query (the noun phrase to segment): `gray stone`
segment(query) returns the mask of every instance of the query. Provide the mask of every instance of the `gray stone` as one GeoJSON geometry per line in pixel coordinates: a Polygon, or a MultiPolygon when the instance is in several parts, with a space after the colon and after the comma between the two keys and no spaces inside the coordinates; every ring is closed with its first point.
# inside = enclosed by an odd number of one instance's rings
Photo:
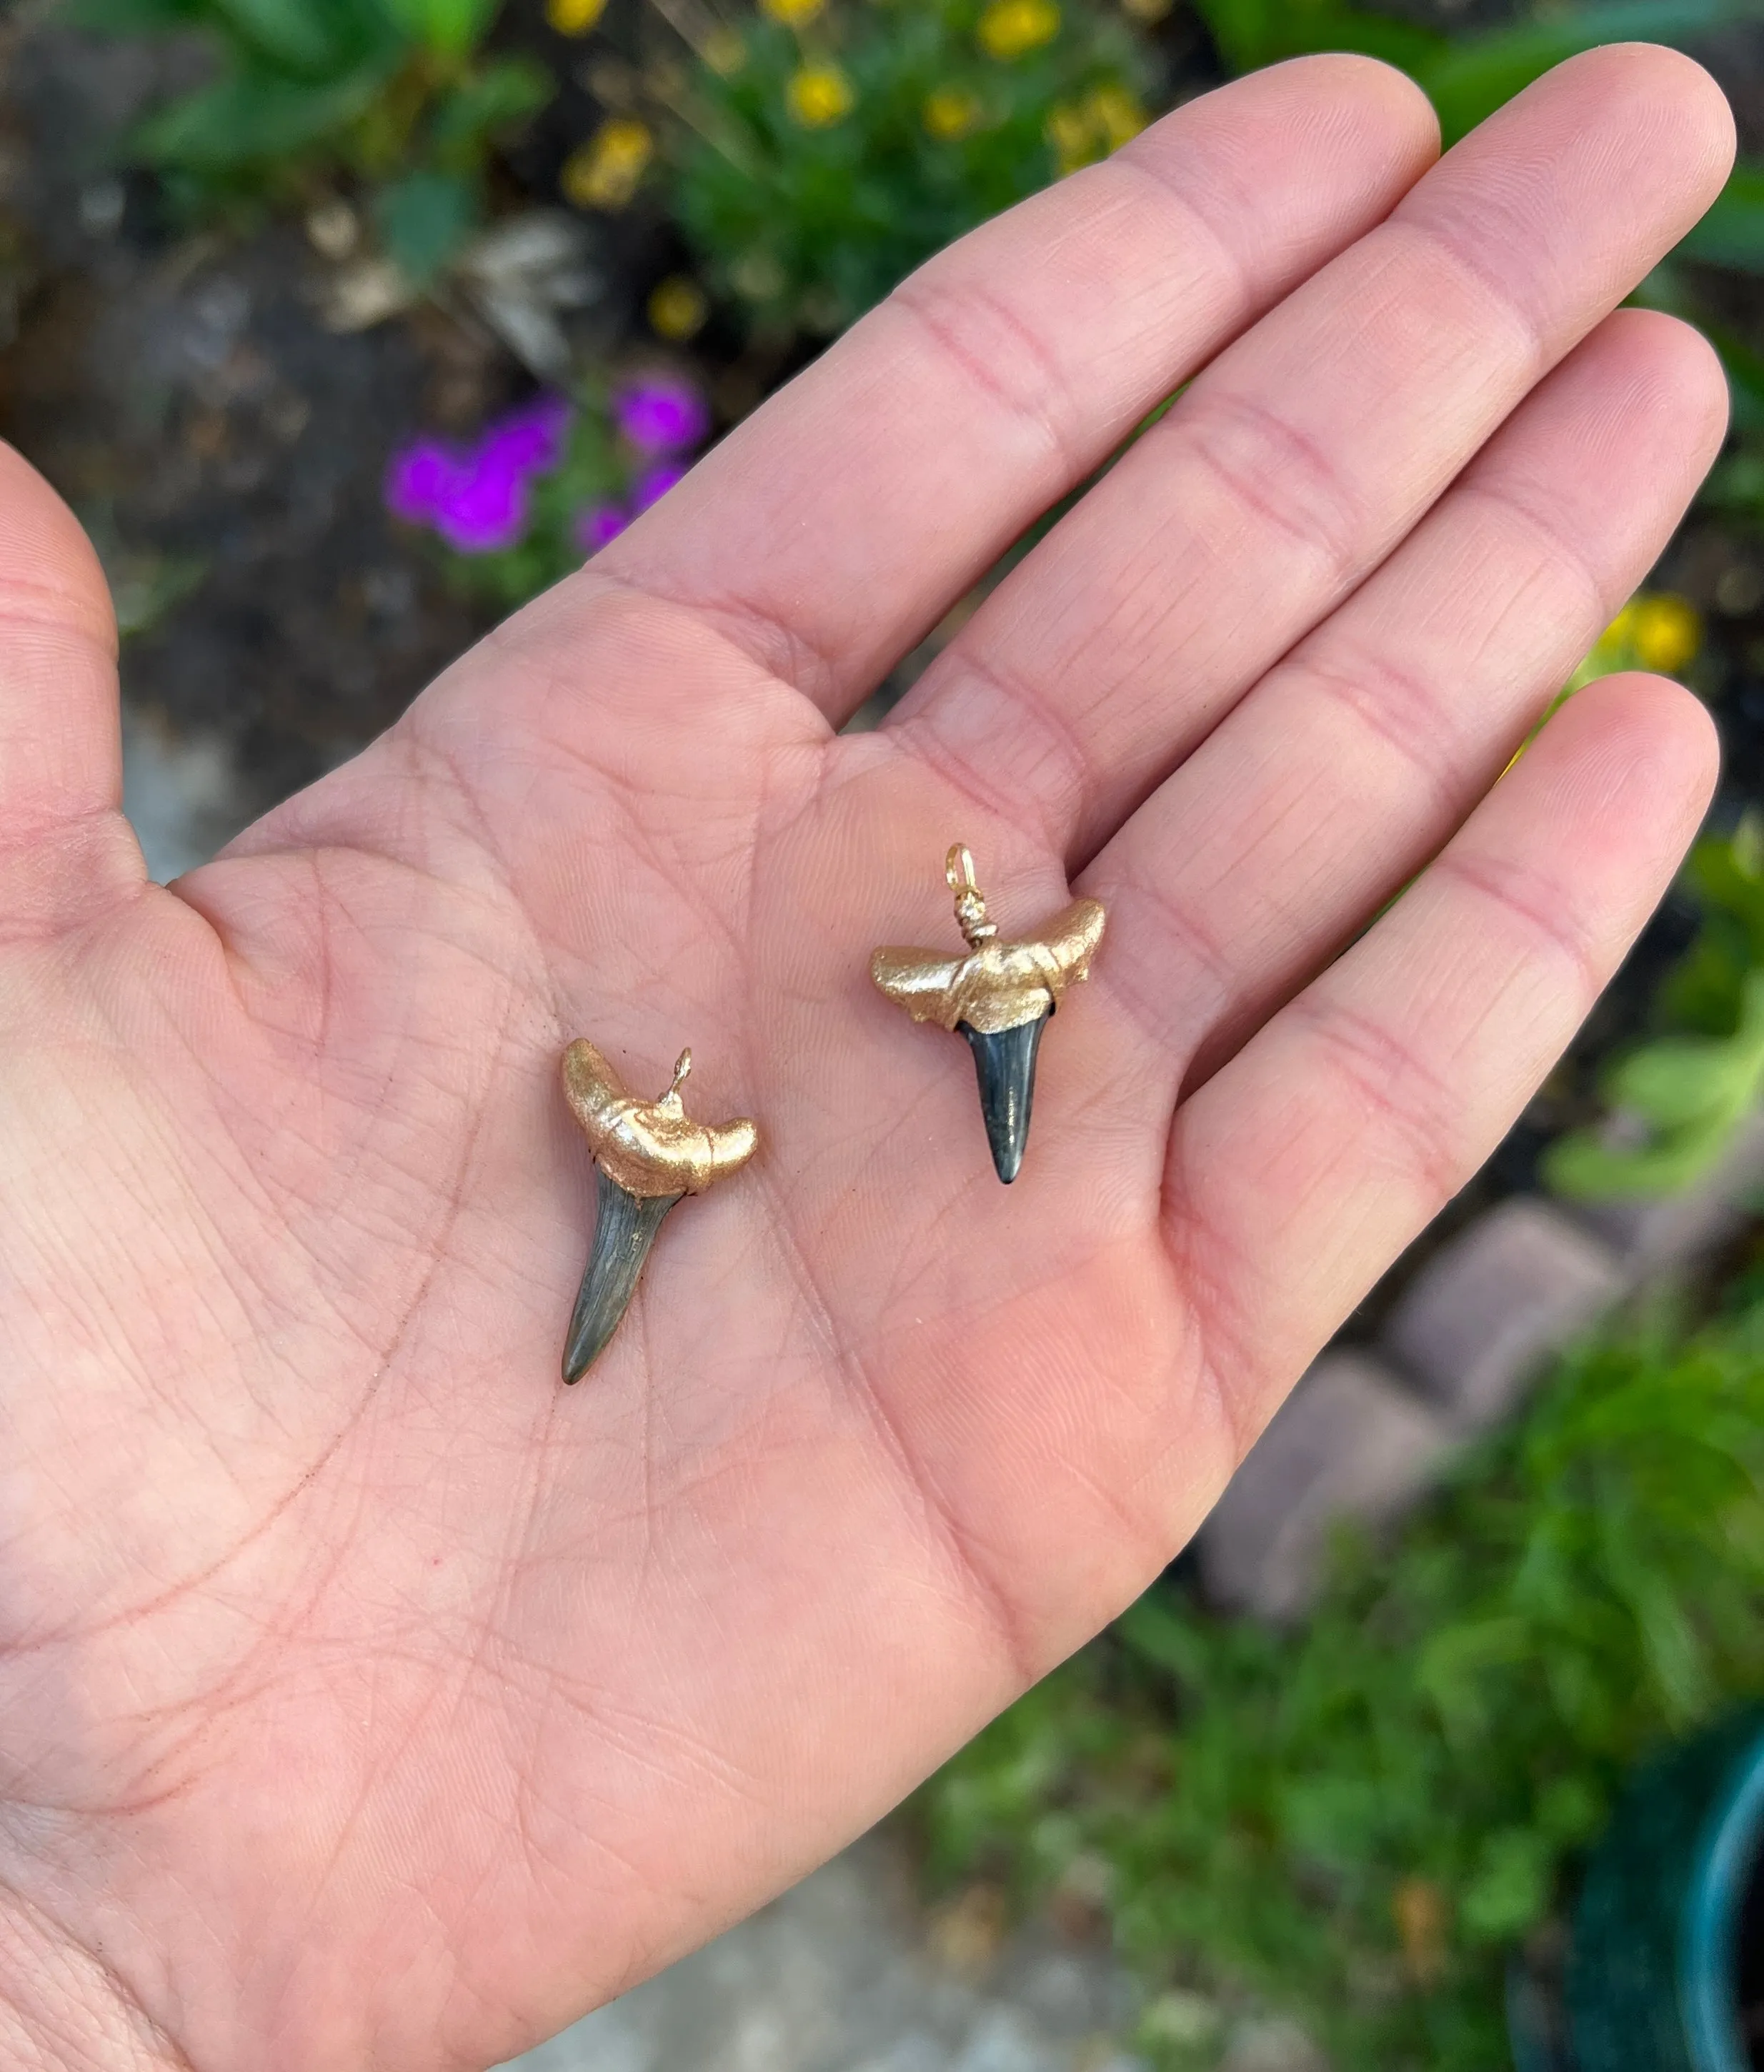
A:
{"type": "Polygon", "coordinates": [[[1489,1211],[1442,1248],[1419,1272],[1394,1310],[1382,1339],[1382,1350],[1407,1371],[1458,1427],[1468,1432],[1487,1429],[1506,1417],[1542,1363],[1594,1322],[1623,1293],[1626,1276],[1610,1246],[1540,1198],[1519,1196],[1489,1211]]]}
{"type": "Polygon", "coordinates": [[[1446,1420],[1369,1355],[1331,1350],[1315,1362],[1242,1465],[1200,1531],[1198,1548],[1207,1586],[1216,1601],[1272,1618],[1289,1618],[1305,1608],[1323,1577],[1332,1527],[1346,1519],[1376,1528],[1406,1509],[1433,1482],[1453,1449],[1454,1437],[1446,1420]]]}
{"type": "Polygon", "coordinates": [[[504,2068],[517,2072],[1147,2072],[1109,2045],[1137,2020],[1139,1995],[1125,1974],[1102,1951],[1067,1947],[1034,1926],[1006,1941],[981,1981],[938,1961],[927,1945],[924,1922],[910,1900],[910,1872],[886,1834],[868,1837],[749,1921],[504,2068]]]}
{"type": "Polygon", "coordinates": [[[1754,1115],[1741,1126],[1725,1154],[1700,1181],[1675,1194],[1656,1198],[1638,1198],[1576,1207],[1576,1214],[1615,1250],[1626,1272],[1634,1278],[1651,1278],[1688,1264],[1741,1229],[1764,1185],[1764,1115],[1754,1115]]]}
{"type": "Polygon", "coordinates": [[[1219,2072],[1327,2072],[1326,2062],[1316,2045],[1297,2025],[1283,2017],[1262,2017],[1244,2021],[1235,2026],[1225,2054],[1219,2062],[1219,2072]]]}
{"type": "Polygon", "coordinates": [[[163,883],[204,862],[242,826],[248,816],[241,787],[223,750],[215,741],[176,742],[150,722],[125,709],[123,722],[123,805],[142,848],[150,877],[163,883]]]}

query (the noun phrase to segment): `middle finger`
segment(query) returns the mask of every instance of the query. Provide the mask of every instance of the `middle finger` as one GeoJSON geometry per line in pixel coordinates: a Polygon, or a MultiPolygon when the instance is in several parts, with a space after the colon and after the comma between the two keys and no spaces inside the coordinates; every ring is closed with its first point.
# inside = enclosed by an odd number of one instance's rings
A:
{"type": "Polygon", "coordinates": [[[1714,82],[1688,58],[1652,46],[1613,46],[1563,64],[1482,125],[1419,183],[1384,223],[1301,287],[1202,374],[1167,415],[995,592],[890,722],[898,743],[1005,820],[1024,818],[1075,870],[1264,671],[1359,582],[1409,529],[1519,401],[1680,237],[1718,192],[1733,154],[1732,118],[1714,82]]]}

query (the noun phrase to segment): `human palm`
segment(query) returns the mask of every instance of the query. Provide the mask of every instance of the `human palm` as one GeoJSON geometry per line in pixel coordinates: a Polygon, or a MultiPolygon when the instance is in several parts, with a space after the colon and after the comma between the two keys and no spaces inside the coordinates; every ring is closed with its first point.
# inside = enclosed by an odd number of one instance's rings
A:
{"type": "Polygon", "coordinates": [[[711,1933],[835,1848],[1139,1590],[1182,1543],[1301,1366],[1400,1246],[1498,1141],[1659,894],[1708,794],[1711,738],[1695,702],[1657,679],[1615,679],[1580,695],[1492,791],[1536,714],[1655,553],[1720,440],[1725,397],[1708,349],[1667,318],[1609,309],[1707,204],[1730,148],[1721,97],[1686,60],[1629,48],[1565,68],[1430,173],[1431,118],[1396,75],[1349,58],[1288,66],[1211,96],[935,261],[593,564],[463,660],[384,739],[169,890],[150,886],[120,815],[109,607],[84,540],[21,462],[0,481],[4,1250],[0,1255],[0,2045],[19,2066],[471,2068],[508,2054],[711,1933]],[[1108,905],[1108,938],[1048,1035],[1022,1178],[993,1178],[964,1046],[898,1013],[868,981],[874,944],[954,941],[941,860],[965,839],[1007,932],[1084,890],[1108,905]],[[670,1218],[621,1333],[579,1389],[559,1389],[558,1351],[593,1220],[590,1162],[557,1085],[560,1050],[583,1033],[652,1096],[689,1042],[695,1113],[759,1120],[754,1164],[670,1218]],[[994,592],[880,732],[831,730],[1024,528],[1203,366],[1182,399],[994,592]]]}

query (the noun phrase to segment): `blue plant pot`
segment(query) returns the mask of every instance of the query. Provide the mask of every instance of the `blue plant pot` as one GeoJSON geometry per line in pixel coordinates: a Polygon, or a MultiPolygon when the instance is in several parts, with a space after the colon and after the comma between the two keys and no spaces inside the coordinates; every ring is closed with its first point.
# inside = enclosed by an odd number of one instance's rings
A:
{"type": "MultiPolygon", "coordinates": [[[[1752,2072],[1741,2008],[1741,1914],[1764,1844],[1764,1712],[1754,1711],[1731,1719],[1644,1767],[1622,1794],[1610,1827],[1589,1860],[1573,1918],[1564,1994],[1568,2062],[1578,2072],[1752,2072]]],[[[1544,2064],[1536,2037],[1518,2033],[1527,2015],[1523,1994],[1511,2002],[1515,2060],[1523,2066],[1544,2064]]]]}

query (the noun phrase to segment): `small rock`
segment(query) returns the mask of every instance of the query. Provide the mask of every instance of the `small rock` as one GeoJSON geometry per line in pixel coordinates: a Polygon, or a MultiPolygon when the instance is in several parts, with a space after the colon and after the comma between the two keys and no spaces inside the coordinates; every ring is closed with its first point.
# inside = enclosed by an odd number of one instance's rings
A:
{"type": "Polygon", "coordinates": [[[1223,2026],[1223,2016],[1216,2003],[1195,1992],[1173,1988],[1160,1995],[1145,2010],[1141,2023],[1141,2034],[1150,2043],[1165,2045],[1184,2052],[1197,2052],[1212,2042],[1223,2026]]]}
{"type": "Polygon", "coordinates": [[[1406,1369],[1460,1429],[1482,1430],[1498,1423],[1514,1408],[1526,1383],[1544,1360],[1592,1324],[1623,1292],[1625,1276],[1610,1247],[1540,1199],[1519,1196],[1488,1211],[1424,1265],[1398,1304],[1383,1335],[1382,1349],[1406,1369]]]}
{"type": "Polygon", "coordinates": [[[319,291],[319,318],[327,329],[341,335],[369,330],[409,308],[417,299],[417,291],[391,261],[369,256],[356,259],[337,269],[319,291]]]}
{"type": "Polygon", "coordinates": [[[960,1975],[972,1979],[983,1975],[995,1962],[1002,1947],[1009,1922],[1006,1896],[998,1886],[980,1882],[968,1887],[933,1914],[929,1926],[929,1942],[938,1961],[960,1975]]]}
{"type": "Polygon", "coordinates": [[[952,2063],[951,2072],[1059,2072],[1062,2060],[1070,2062],[1068,2056],[1038,2036],[1015,2009],[993,2007],[985,2011],[952,2063]]]}
{"type": "Polygon", "coordinates": [[[334,195],[319,202],[307,212],[304,226],[309,242],[319,256],[333,263],[340,263],[353,255],[361,240],[361,224],[356,211],[345,201],[334,195]]]}
{"type": "Polygon", "coordinates": [[[1378,1362],[1362,1354],[1327,1351],[1314,1364],[1248,1455],[1200,1531],[1198,1544],[1203,1577],[1215,1601],[1272,1618],[1288,1618],[1304,1609],[1323,1578],[1331,1527],[1343,1519],[1375,1527],[1396,1515],[1425,1490],[1453,1449],[1452,1429],[1437,1412],[1403,1388],[1378,1362]]]}
{"type": "Polygon", "coordinates": [[[78,204],[78,214],[81,229],[96,240],[113,236],[121,224],[126,205],[126,193],[121,180],[110,176],[97,181],[80,190],[78,204]]]}
{"type": "Polygon", "coordinates": [[[213,738],[178,741],[150,718],[125,709],[123,721],[123,805],[141,845],[150,877],[164,883],[207,861],[249,816],[249,799],[223,746],[213,738]]]}
{"type": "Polygon", "coordinates": [[[1327,2072],[1326,2063],[1317,2046],[1297,2024],[1284,2017],[1264,2017],[1243,2021],[1235,2028],[1224,2057],[1220,2060],[1219,2072],[1327,2072]]]}

